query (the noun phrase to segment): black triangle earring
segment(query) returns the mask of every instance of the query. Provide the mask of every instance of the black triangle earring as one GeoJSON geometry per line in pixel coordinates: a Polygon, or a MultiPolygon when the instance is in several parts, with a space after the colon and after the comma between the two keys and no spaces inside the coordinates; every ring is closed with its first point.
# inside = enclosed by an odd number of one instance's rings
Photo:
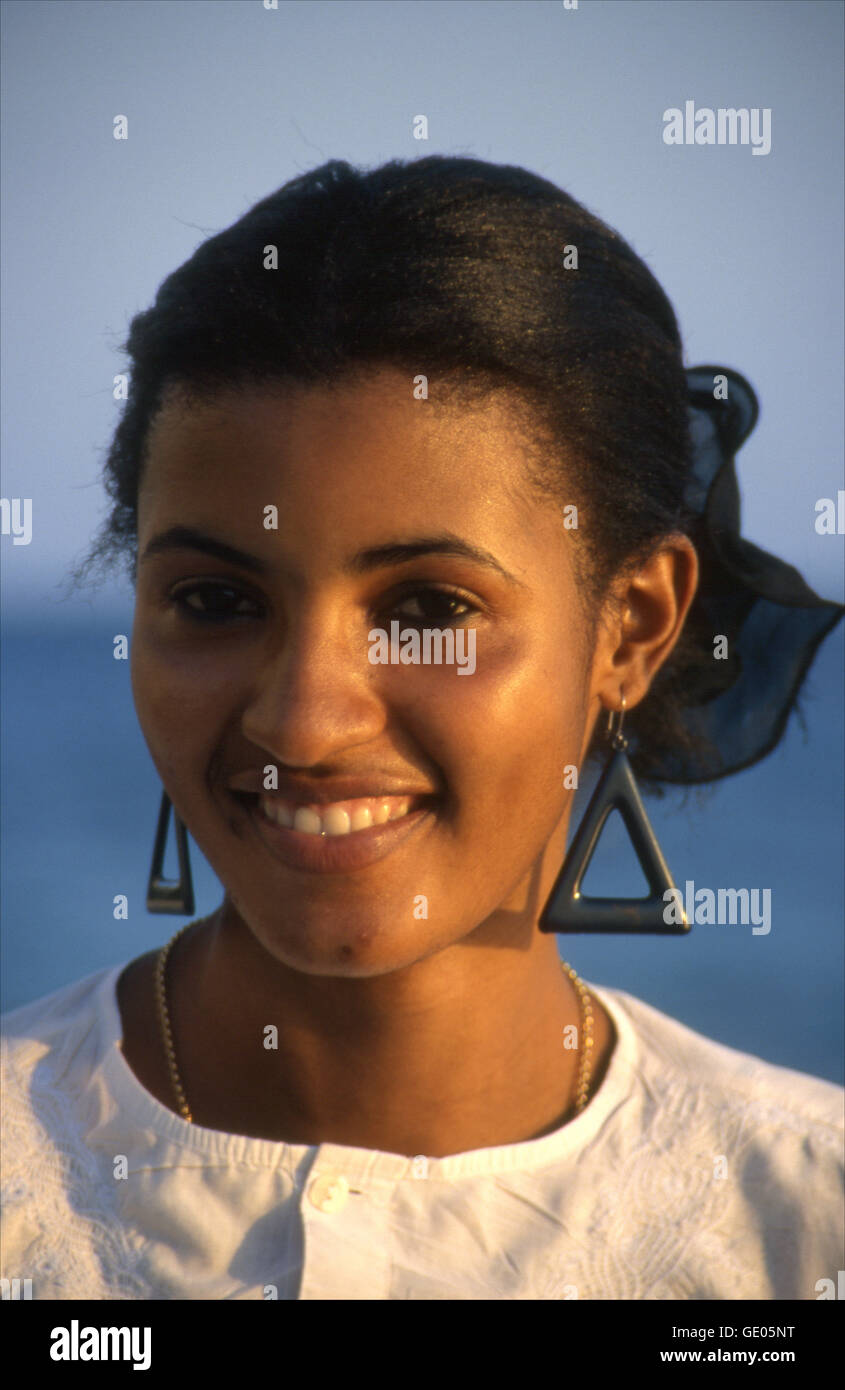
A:
{"type": "Polygon", "coordinates": [[[164,879],[162,875],[171,802],[166,790],[162,798],[147,891],[147,910],[153,913],[168,913],[191,916],[195,909],[186,829],[174,807],[173,810],[180,878],[176,881],[164,879]]]}
{"type": "Polygon", "coordinates": [[[564,933],[632,933],[670,935],[684,935],[690,931],[680,892],[676,889],[643,805],[626,751],[628,744],[621,732],[625,709],[624,696],[616,733],[612,733],[613,711],[607,724],[613,751],[598,783],[538,922],[540,931],[564,933]],[[651,891],[647,898],[611,899],[586,897],[581,894],[580,885],[592,858],[607,818],[615,808],[621,813],[651,891]]]}

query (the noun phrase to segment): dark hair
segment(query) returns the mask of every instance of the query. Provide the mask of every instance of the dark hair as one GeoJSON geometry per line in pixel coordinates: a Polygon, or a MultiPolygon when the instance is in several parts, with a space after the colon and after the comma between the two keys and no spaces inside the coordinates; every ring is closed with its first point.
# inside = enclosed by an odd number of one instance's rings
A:
{"type": "MultiPolygon", "coordinates": [[[[133,317],[124,350],[131,358],[131,390],[104,465],[105,484],[114,508],[81,570],[123,556],[134,573],[137,554],[137,501],[150,425],[170,385],[180,383],[198,396],[234,387],[287,381],[320,384],[385,364],[429,377],[433,394],[504,392],[530,427],[538,486],[579,509],[578,568],[594,611],[614,574],[643,558],[667,532],[695,533],[695,519],[683,500],[692,454],[682,345],[674,310],[650,270],[617,233],[555,185],[519,167],[437,155],[411,161],[395,160],[367,172],[335,160],[292,180],[201,246],[161,284],[153,307],[133,317]],[[278,270],[264,268],[268,247],[278,248],[278,270]]],[[[694,601],[682,637],[643,701],[627,716],[635,771],[656,790],[654,771],[667,751],[692,744],[680,715],[714,677],[713,634],[694,601]]]]}

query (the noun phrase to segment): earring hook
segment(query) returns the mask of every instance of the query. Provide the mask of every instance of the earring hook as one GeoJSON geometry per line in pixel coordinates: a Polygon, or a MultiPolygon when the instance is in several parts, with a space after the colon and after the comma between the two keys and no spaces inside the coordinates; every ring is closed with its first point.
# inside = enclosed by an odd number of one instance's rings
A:
{"type": "Polygon", "coordinates": [[[609,710],[607,733],[614,749],[623,750],[627,748],[628,740],[622,736],[622,730],[626,709],[626,701],[623,693],[621,697],[621,707],[620,711],[609,710]],[[616,712],[619,716],[615,731],[613,727],[613,717],[616,712]]]}

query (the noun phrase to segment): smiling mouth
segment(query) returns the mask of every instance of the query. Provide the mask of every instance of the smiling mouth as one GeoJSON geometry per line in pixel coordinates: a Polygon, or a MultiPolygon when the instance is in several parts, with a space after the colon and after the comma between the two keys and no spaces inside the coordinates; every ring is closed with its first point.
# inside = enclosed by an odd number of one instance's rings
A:
{"type": "Polygon", "coordinates": [[[334,837],[347,836],[406,817],[411,812],[421,808],[427,798],[409,795],[359,798],[320,805],[312,803],[308,805],[295,804],[276,796],[261,795],[256,798],[258,807],[265,818],[273,824],[314,836],[334,837]]]}
{"type": "Polygon", "coordinates": [[[441,799],[438,795],[413,794],[366,797],[329,803],[302,805],[271,794],[233,791],[232,795],[244,807],[265,847],[287,867],[299,872],[319,874],[346,874],[367,868],[391,854],[408,839],[434,823],[441,799]]]}

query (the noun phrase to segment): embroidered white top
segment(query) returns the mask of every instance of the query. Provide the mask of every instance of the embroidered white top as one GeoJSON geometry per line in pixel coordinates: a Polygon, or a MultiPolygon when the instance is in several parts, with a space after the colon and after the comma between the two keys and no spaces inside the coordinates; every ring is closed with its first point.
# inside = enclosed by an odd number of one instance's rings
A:
{"type": "Polygon", "coordinates": [[[588,984],[613,1018],[618,1040],[599,1090],[579,1117],[540,1139],[428,1159],[333,1144],[297,1145],[208,1130],[184,1122],[145,1091],[123,1057],[115,984],[125,965],[105,969],[3,1016],[2,1277],[29,1281],[33,1299],[425,1299],[429,1300],[554,1299],[817,1299],[819,1280],[836,1280],[843,1247],[843,1088],[714,1043],[625,992],[588,984]]]}

